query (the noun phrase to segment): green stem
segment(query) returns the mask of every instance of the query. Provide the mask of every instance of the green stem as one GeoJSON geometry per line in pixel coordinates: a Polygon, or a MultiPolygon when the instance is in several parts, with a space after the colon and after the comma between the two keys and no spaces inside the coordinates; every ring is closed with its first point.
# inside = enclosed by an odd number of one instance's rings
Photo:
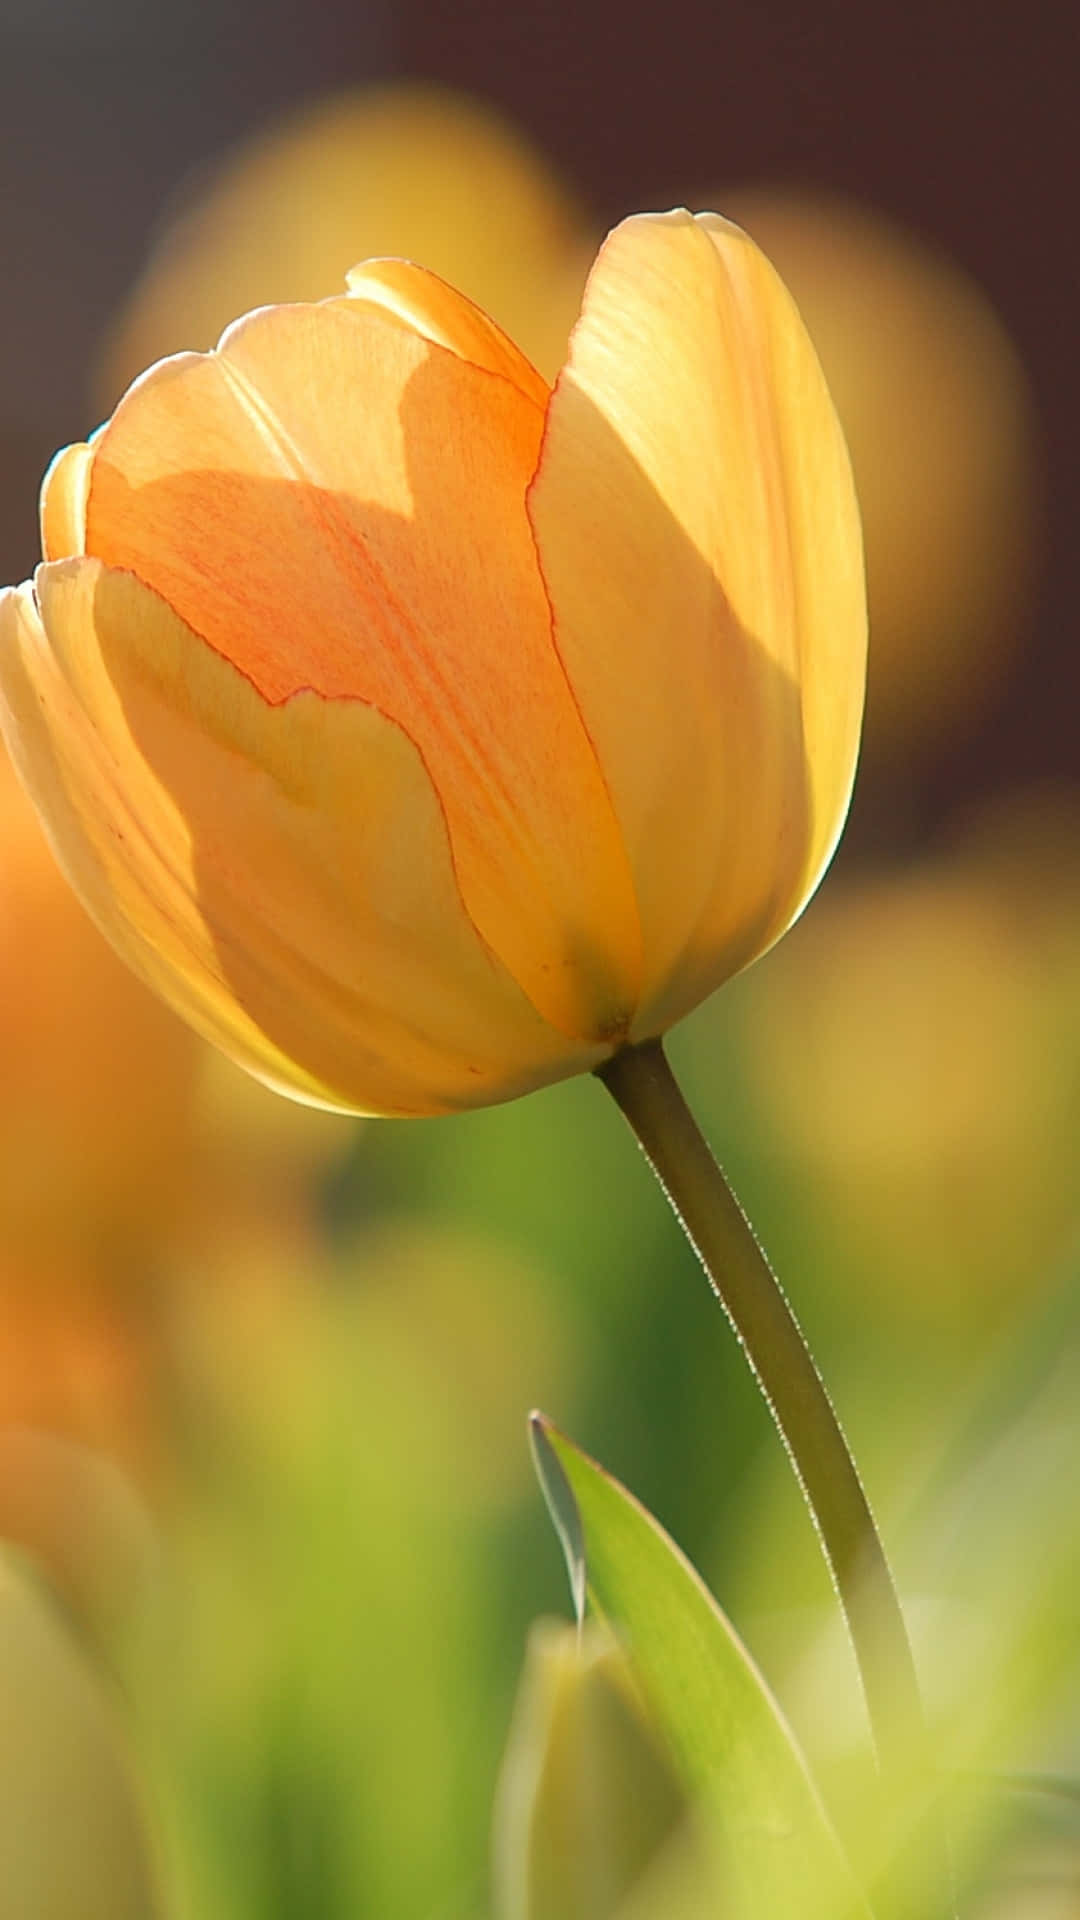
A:
{"type": "Polygon", "coordinates": [[[912,1653],[894,1583],[858,1472],[822,1380],[789,1305],[748,1220],[682,1097],[659,1040],[622,1050],[596,1072],[627,1118],[737,1335],[780,1432],[817,1529],[855,1650],[883,1784],[910,1784],[925,1748],[923,1712],[912,1653]]]}

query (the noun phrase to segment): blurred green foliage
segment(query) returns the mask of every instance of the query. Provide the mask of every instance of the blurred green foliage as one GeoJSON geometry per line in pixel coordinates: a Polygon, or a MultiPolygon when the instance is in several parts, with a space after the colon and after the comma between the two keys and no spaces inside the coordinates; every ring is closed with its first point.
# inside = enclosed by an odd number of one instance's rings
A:
{"type": "MultiPolygon", "coordinates": [[[[539,1401],[649,1503],[707,1576],[783,1702],[834,1805],[841,1807],[866,1750],[856,1687],[811,1529],[736,1346],[629,1138],[595,1082],[581,1082],[462,1120],[341,1127],[341,1159],[324,1184],[320,1232],[300,1257],[237,1241],[210,1279],[174,1276],[155,1392],[168,1465],[145,1488],[152,1551],[135,1579],[119,1560],[106,1614],[83,1601],[84,1622],[114,1683],[161,1854],[168,1912],[181,1920],[489,1920],[490,1813],[530,1621],[566,1607],[560,1557],[528,1465],[524,1415],[539,1401]]],[[[1066,1266],[1000,1328],[963,1313],[927,1332],[926,1307],[843,1267],[844,1219],[824,1217],[767,1125],[742,1048],[753,975],[687,1025],[672,1049],[692,1100],[779,1262],[859,1454],[901,1579],[946,1752],[973,1778],[991,1769],[1080,1774],[1076,1598],[1080,1539],[1070,1500],[1080,1442],[1076,1287],[1066,1266]]],[[[978,1791],[961,1842],[973,1899],[1004,1843],[1073,1872],[1069,1822],[1047,1843],[1015,1800],[978,1791]]]]}

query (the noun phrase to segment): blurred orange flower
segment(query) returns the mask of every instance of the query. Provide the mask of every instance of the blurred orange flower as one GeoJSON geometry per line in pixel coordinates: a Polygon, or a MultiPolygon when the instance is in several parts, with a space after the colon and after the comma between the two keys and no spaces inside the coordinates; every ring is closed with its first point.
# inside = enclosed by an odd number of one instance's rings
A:
{"type": "Polygon", "coordinates": [[[980,1335],[1015,1309],[1029,1313],[1038,1290],[1054,1286],[1078,1225],[1073,1167],[1080,1046],[1075,987],[1080,959],[1080,809],[1075,795],[1047,791],[1002,800],[946,854],[854,886],[839,887],[773,966],[748,981],[739,1014],[739,1042],[765,1119],[772,1152],[806,1173],[814,1209],[843,1249],[852,1289],[861,1290],[871,1269],[879,1299],[891,1295],[924,1338],[927,1314],[954,1320],[967,1347],[973,1343],[970,1300],[978,1298],[980,1335]]]}
{"type": "Polygon", "coordinates": [[[160,1232],[161,1219],[186,1193],[190,1170],[190,1112],[200,1052],[189,1033],[123,968],[78,907],[55,865],[39,823],[5,753],[0,752],[0,1221],[6,1262],[49,1260],[80,1267],[100,1256],[120,1266],[141,1258],[160,1232]]]}
{"type": "Polygon", "coordinates": [[[372,262],[352,273],[347,297],[257,311],[228,330],[216,352],[163,361],[132,388],[98,438],[58,456],[42,491],[44,567],[0,601],[4,727],[70,879],[121,953],[197,1027],[270,1084],[315,1104],[388,1113],[440,1112],[490,1102],[593,1066],[625,1042],[655,1036],[777,939],[805,904],[832,852],[850,796],[862,706],[866,621],[858,517],[845,447],[816,357],[785,287],[747,236],[714,215],[629,219],[604,244],[555,390],[483,313],[432,274],[399,261],[372,262]]]}
{"type": "Polygon", "coordinates": [[[0,1529],[5,1538],[22,1537],[25,1518],[36,1506],[38,1489],[32,1479],[6,1475],[4,1461],[13,1436],[34,1432],[66,1437],[96,1450],[148,1481],[161,1464],[160,1404],[154,1404],[162,1384],[160,1316],[150,1289],[124,1291],[112,1277],[91,1265],[65,1267],[4,1260],[0,1273],[0,1529]]]}
{"type": "MultiPolygon", "coordinates": [[[[168,1321],[186,1254],[201,1275],[217,1240],[257,1220],[263,1240],[309,1248],[315,1239],[313,1195],[331,1151],[342,1147],[340,1121],[288,1125],[289,1109],[209,1050],[122,964],[88,919],[62,875],[6,753],[0,749],[0,1342],[0,1450],[13,1430],[30,1427],[69,1435],[123,1460],[145,1477],[160,1459],[168,1321]]],[[[0,1532],[11,1533],[13,1512],[0,1464],[0,1532]]]]}
{"type": "Polygon", "coordinates": [[[1033,400],[1023,364],[987,297],[959,266],[875,210],[844,199],[776,187],[735,190],[723,202],[769,254],[791,289],[818,352],[849,444],[864,524],[872,648],[865,739],[866,766],[904,767],[970,730],[1001,683],[1021,638],[1039,541],[1039,462],[1033,400]]]}
{"type": "Polygon", "coordinates": [[[103,348],[95,386],[101,412],[110,411],[130,381],[152,362],[180,349],[208,349],[235,316],[265,304],[318,300],[360,258],[393,255],[422,261],[495,318],[547,378],[560,367],[595,245],[572,195],[517,130],[489,107],[448,90],[412,82],[330,94],[268,125],[196,181],[181,209],[167,225],[103,348]]]}

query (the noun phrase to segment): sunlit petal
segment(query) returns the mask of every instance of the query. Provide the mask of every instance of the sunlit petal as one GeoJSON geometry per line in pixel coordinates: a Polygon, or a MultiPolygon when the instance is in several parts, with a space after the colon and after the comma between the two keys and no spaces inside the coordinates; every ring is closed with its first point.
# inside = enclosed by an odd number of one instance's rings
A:
{"type": "Polygon", "coordinates": [[[40,507],[42,550],[45,560],[78,556],[85,551],[86,511],[93,454],[92,447],[86,443],[76,443],[62,450],[52,461],[42,484],[40,507]]]}
{"type": "Polygon", "coordinates": [[[851,791],[862,699],[865,628],[859,525],[847,457],[816,359],[788,294],[750,239],[715,216],[676,214],[628,220],[608,239],[593,270],[566,366],[556,385],[530,510],[556,619],[556,639],[606,775],[633,869],[642,916],[646,974],[635,1034],[659,1030],[779,935],[805,902],[832,850],[851,791]]]}
{"type": "Polygon", "coordinates": [[[348,300],[367,303],[381,313],[395,317],[406,327],[478,366],[510,380],[536,407],[545,408],[549,397],[548,386],[509,337],[483,311],[434,274],[401,258],[364,261],[347,273],[348,300]]]}
{"type": "Polygon", "coordinates": [[[590,1064],[600,1050],[574,1049],[542,1020],[477,935],[458,897],[441,811],[419,757],[402,730],[366,705],[303,693],[275,708],[189,631],[158,597],[129,577],[87,560],[39,569],[36,605],[28,588],[0,599],[5,727],[68,875],[117,949],[194,1025],[270,1083],[317,1103],[382,1112],[432,1112],[491,1101],[590,1064]]]}

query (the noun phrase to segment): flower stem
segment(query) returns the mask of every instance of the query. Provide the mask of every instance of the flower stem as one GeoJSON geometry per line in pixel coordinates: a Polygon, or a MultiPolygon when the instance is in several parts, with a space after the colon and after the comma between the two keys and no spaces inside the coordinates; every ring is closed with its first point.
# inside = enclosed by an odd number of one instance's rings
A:
{"type": "MultiPolygon", "coordinates": [[[[690,1112],[658,1040],[622,1050],[596,1071],[629,1122],[737,1335],[775,1421],[813,1518],[850,1634],[860,1674],[883,1787],[909,1795],[925,1754],[924,1718],[913,1657],[894,1583],[858,1472],[821,1377],[789,1305],[750,1224],[690,1112]]],[[[939,1891],[948,1883],[935,1875],[939,1891]]]]}

